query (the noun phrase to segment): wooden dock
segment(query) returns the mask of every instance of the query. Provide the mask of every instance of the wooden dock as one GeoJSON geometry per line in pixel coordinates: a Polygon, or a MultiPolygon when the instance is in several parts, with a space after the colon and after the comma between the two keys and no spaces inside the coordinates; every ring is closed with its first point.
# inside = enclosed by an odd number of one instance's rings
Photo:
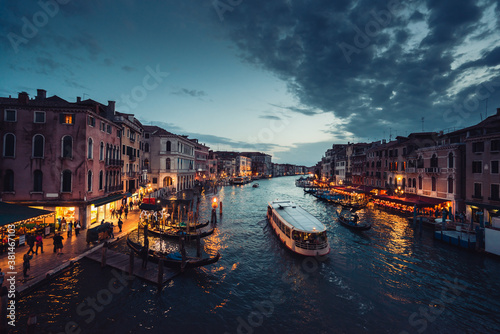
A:
{"type": "MultiPolygon", "coordinates": [[[[141,268],[142,260],[134,256],[134,266],[133,272],[134,276],[138,277],[148,282],[155,284],[159,283],[158,273],[159,269],[158,263],[148,262],[147,269],[141,268]]],[[[105,261],[106,265],[110,266],[128,273],[130,269],[130,255],[125,254],[108,249],[106,251],[106,257],[105,261]]],[[[170,268],[164,267],[163,270],[163,278],[160,283],[163,285],[181,272],[170,268]]],[[[103,255],[102,252],[97,251],[86,255],[86,258],[96,261],[102,264],[103,255]]]]}

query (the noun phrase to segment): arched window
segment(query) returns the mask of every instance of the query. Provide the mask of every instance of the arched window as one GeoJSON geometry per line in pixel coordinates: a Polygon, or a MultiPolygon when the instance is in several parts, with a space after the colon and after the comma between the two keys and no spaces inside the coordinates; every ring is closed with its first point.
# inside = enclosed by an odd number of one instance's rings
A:
{"type": "Polygon", "coordinates": [[[423,177],[419,176],[418,181],[419,187],[418,187],[421,191],[422,187],[422,178],[423,177]]]}
{"type": "Polygon", "coordinates": [[[145,152],[149,152],[149,143],[145,143],[144,150],[145,152]]]}
{"type": "Polygon", "coordinates": [[[72,137],[68,135],[62,138],[62,152],[61,156],[64,158],[72,158],[72,137]]]}
{"type": "Polygon", "coordinates": [[[71,192],[72,190],[72,172],[69,170],[64,170],[62,173],[62,192],[71,192]]]}
{"type": "Polygon", "coordinates": [[[15,157],[15,135],[11,133],[8,133],[4,135],[4,139],[3,156],[6,157],[15,157]]]}
{"type": "Polygon", "coordinates": [[[5,171],[3,186],[3,191],[6,192],[13,192],[14,190],[14,172],[10,169],[9,169],[5,171]]]}
{"type": "Polygon", "coordinates": [[[454,186],[453,179],[454,178],[450,177],[448,179],[448,193],[452,194],[454,191],[454,186]]]}
{"type": "Polygon", "coordinates": [[[42,192],[43,190],[42,191],[43,174],[41,170],[35,170],[33,176],[33,191],[36,192],[42,192]]]}
{"type": "Polygon", "coordinates": [[[390,177],[389,180],[389,185],[392,186],[392,177],[390,177]]]}
{"type": "Polygon", "coordinates": [[[432,188],[431,187],[432,191],[436,191],[436,178],[434,177],[431,178],[432,188]]]}
{"type": "Polygon", "coordinates": [[[436,154],[433,154],[433,155],[430,161],[430,165],[431,169],[433,167],[438,167],[438,159],[436,154]]]}
{"type": "Polygon", "coordinates": [[[410,178],[408,178],[408,187],[410,187],[411,189],[412,185],[412,179],[410,178]]]}
{"type": "Polygon", "coordinates": [[[167,141],[166,146],[166,151],[171,151],[171,142],[169,141],[167,141]]]}
{"type": "Polygon", "coordinates": [[[144,169],[149,170],[149,160],[147,159],[145,159],[143,163],[143,165],[144,169]]]}
{"type": "Polygon", "coordinates": [[[88,171],[87,186],[87,191],[90,192],[92,191],[92,171],[90,170],[88,171]]]}
{"type": "Polygon", "coordinates": [[[104,159],[104,143],[102,142],[100,142],[99,158],[100,161],[103,161],[104,159]]]}
{"type": "Polygon", "coordinates": [[[406,180],[404,177],[402,180],[402,188],[404,189],[406,186],[406,180]]]}
{"type": "Polygon", "coordinates": [[[413,188],[416,188],[417,184],[416,182],[416,178],[413,178],[413,188]]]}
{"type": "Polygon", "coordinates": [[[88,141],[88,159],[93,159],[93,142],[92,138],[89,138],[88,141]]]}
{"type": "Polygon", "coordinates": [[[448,156],[448,168],[454,168],[454,157],[452,152],[450,152],[448,156]]]}
{"type": "Polygon", "coordinates": [[[99,190],[102,190],[103,188],[103,171],[101,170],[99,174],[99,190]]]}
{"type": "Polygon", "coordinates": [[[171,168],[171,162],[170,158],[167,158],[166,161],[166,170],[170,170],[171,168]]]}
{"type": "Polygon", "coordinates": [[[35,158],[43,158],[44,156],[44,138],[42,135],[38,134],[33,137],[33,147],[32,156],[35,158]]]}

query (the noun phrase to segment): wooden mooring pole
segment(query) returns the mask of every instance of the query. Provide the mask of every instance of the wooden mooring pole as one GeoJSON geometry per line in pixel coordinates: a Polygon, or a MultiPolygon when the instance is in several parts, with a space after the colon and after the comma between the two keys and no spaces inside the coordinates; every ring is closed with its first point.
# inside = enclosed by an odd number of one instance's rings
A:
{"type": "Polygon", "coordinates": [[[220,202],[220,207],[219,208],[220,214],[222,217],[223,211],[223,204],[221,200],[220,202]]]}

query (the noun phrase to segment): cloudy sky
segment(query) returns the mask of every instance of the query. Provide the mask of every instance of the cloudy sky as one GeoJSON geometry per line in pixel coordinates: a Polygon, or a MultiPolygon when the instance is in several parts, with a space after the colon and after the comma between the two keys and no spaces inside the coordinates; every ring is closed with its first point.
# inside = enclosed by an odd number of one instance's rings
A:
{"type": "Polygon", "coordinates": [[[79,96],[105,103],[115,99],[118,111],[134,113],[144,124],[157,124],[172,132],[197,138],[215,150],[258,150],[273,154],[273,161],[314,165],[333,143],[369,142],[421,131],[438,131],[469,126],[494,113],[500,104],[500,1],[443,0],[439,1],[363,0],[359,1],[329,0],[300,1],[286,0],[85,1],[69,0],[11,1],[0,0],[0,55],[0,96],[15,96],[22,90],[34,96],[37,88],[46,89],[48,96],[57,95],[72,102],[79,96]]]}

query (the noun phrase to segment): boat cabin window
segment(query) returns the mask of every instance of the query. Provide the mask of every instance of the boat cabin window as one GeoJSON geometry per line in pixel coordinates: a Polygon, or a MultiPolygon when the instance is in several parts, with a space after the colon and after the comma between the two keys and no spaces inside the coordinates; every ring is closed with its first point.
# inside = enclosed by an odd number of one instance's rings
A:
{"type": "Polygon", "coordinates": [[[297,231],[293,231],[292,235],[292,239],[295,241],[303,242],[318,243],[322,243],[326,242],[327,238],[326,231],[319,233],[309,233],[297,231]]]}

